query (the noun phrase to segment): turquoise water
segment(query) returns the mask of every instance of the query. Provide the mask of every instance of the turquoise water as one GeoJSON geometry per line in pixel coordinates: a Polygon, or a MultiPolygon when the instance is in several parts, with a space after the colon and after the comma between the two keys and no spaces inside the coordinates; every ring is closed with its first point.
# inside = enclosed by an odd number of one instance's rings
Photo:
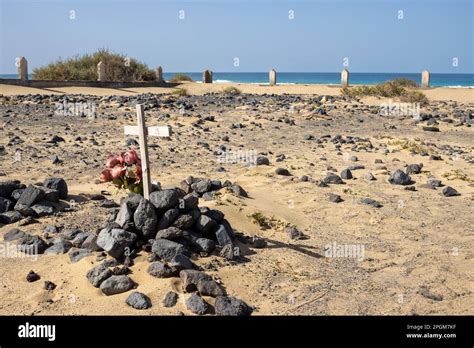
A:
{"type": "MultiPolygon", "coordinates": [[[[288,73],[282,72],[277,74],[277,82],[284,84],[340,84],[340,73],[288,73]]],[[[397,78],[406,78],[421,83],[421,73],[417,74],[409,73],[350,73],[350,84],[375,84],[397,78]]],[[[474,87],[474,74],[447,74],[431,73],[430,78],[430,86],[457,87],[474,87]]],[[[247,73],[223,72],[213,72],[213,78],[214,82],[256,83],[268,83],[268,72],[247,73]]],[[[202,72],[189,72],[184,73],[196,81],[202,81],[202,72]]],[[[0,75],[0,78],[16,78],[17,74],[0,75]]],[[[169,80],[176,73],[164,73],[165,80],[169,80]]]]}

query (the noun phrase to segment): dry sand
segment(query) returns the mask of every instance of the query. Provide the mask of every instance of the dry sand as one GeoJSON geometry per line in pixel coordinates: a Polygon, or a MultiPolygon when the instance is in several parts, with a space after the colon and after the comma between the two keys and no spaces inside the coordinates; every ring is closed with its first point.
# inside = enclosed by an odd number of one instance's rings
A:
{"type": "MultiPolygon", "coordinates": [[[[211,268],[210,274],[221,280],[229,293],[256,307],[255,314],[300,315],[373,314],[474,314],[474,184],[474,166],[465,159],[474,154],[474,129],[441,123],[439,133],[425,132],[410,119],[385,118],[366,112],[347,115],[337,110],[328,113],[327,117],[312,116],[303,103],[300,111],[290,114],[284,110],[272,110],[270,100],[267,109],[260,105],[257,112],[248,107],[224,107],[210,110],[197,108],[186,118],[176,110],[166,110],[171,116],[166,122],[179,131],[168,141],[151,139],[160,146],[150,149],[153,179],[170,186],[191,175],[223,180],[228,179],[243,186],[251,198],[238,198],[228,192],[217,201],[200,203],[223,211],[234,229],[248,235],[258,235],[268,240],[267,248],[255,249],[240,245],[249,262],[233,265],[225,262],[217,256],[201,259],[197,263],[211,268]],[[223,134],[229,135],[228,147],[250,149],[267,153],[271,166],[246,167],[242,164],[224,164],[216,162],[216,156],[196,142],[205,140],[213,150],[219,145],[223,134]],[[338,172],[352,164],[363,164],[365,169],[352,171],[356,180],[346,180],[346,184],[321,188],[314,184],[276,175],[275,168],[286,167],[296,179],[305,174],[315,179],[323,179],[329,166],[336,168],[338,172]],[[383,155],[380,151],[351,151],[352,144],[342,144],[340,156],[329,141],[322,146],[303,138],[308,133],[318,138],[326,134],[370,138],[375,148],[387,145],[391,152],[383,155]],[[442,151],[429,144],[460,146],[469,156],[442,155],[443,161],[434,161],[401,148],[397,143],[405,138],[435,151],[442,151]],[[255,212],[297,225],[310,239],[293,241],[278,228],[262,229],[247,216],[255,212]],[[422,174],[412,175],[418,189],[414,192],[387,183],[388,173],[412,163],[424,163],[422,174]],[[325,245],[334,243],[364,245],[364,259],[325,257],[325,245]],[[438,190],[419,188],[431,175],[462,193],[457,197],[443,197],[438,190]],[[206,122],[209,132],[190,126],[198,114],[216,116],[216,122],[206,122]],[[364,196],[376,199],[384,205],[378,209],[358,203],[364,196]],[[468,177],[449,180],[442,175],[454,170],[468,177]],[[328,193],[340,194],[345,201],[337,204],[328,201],[328,193]],[[296,127],[275,120],[279,117],[291,117],[296,123],[296,127]],[[369,171],[376,175],[377,181],[367,182],[362,176],[369,171]],[[229,130],[231,123],[244,123],[246,128],[229,130]],[[377,169],[374,159],[382,159],[387,169],[377,169]],[[284,162],[276,163],[276,154],[286,154],[284,162]],[[352,154],[359,158],[358,163],[347,160],[352,154]],[[225,166],[226,172],[215,172],[217,166],[225,166]]],[[[0,123],[0,144],[5,145],[14,133],[27,141],[22,146],[27,162],[11,162],[11,150],[0,159],[0,180],[18,179],[26,183],[41,181],[48,176],[62,176],[68,181],[72,195],[108,190],[117,202],[124,194],[115,192],[110,185],[94,184],[106,155],[124,148],[123,124],[133,124],[133,109],[113,106],[99,110],[100,117],[93,121],[74,117],[67,119],[56,115],[51,118],[25,116],[20,113],[0,123]],[[56,147],[39,146],[56,133],[67,140],[56,147]],[[88,140],[78,145],[73,139],[77,135],[96,140],[100,146],[92,146],[88,140]],[[64,163],[53,166],[48,157],[58,154],[64,163]],[[114,121],[103,115],[118,115],[114,121]]],[[[57,256],[41,256],[35,261],[19,258],[0,258],[0,314],[140,314],[145,315],[174,314],[179,310],[188,314],[184,301],[187,295],[181,294],[176,307],[167,310],[160,303],[170,288],[170,280],[153,278],[145,272],[148,264],[144,256],[138,257],[131,276],[139,285],[137,289],[150,297],[155,306],[145,311],[136,311],[123,303],[129,293],[106,297],[88,283],[84,273],[98,263],[93,255],[71,265],[67,255],[57,256]],[[25,276],[31,268],[43,277],[36,283],[26,283],[25,276]],[[52,280],[58,287],[50,292],[43,290],[43,280],[52,280]]],[[[98,202],[89,201],[78,206],[77,211],[61,217],[44,217],[39,223],[19,228],[41,236],[44,226],[54,224],[80,227],[94,232],[106,218],[106,209],[98,207],[98,202]]],[[[324,86],[267,86],[233,84],[246,93],[274,93],[339,95],[339,88],[324,86]]],[[[55,93],[78,93],[100,95],[132,95],[138,93],[163,93],[171,90],[160,88],[139,88],[119,90],[88,88],[54,88],[55,93]]],[[[437,88],[425,92],[431,100],[452,100],[474,106],[473,90],[437,88]]],[[[210,91],[219,91],[230,84],[185,84],[189,94],[201,95],[210,91]]],[[[53,94],[52,91],[0,85],[0,94],[9,95],[33,93],[53,94]]],[[[149,124],[162,124],[161,112],[147,112],[149,124]]],[[[1,236],[13,227],[9,225],[0,228],[1,236]]],[[[450,104],[447,113],[452,116],[455,106],[450,104]]]]}
{"type": "MultiPolygon", "coordinates": [[[[198,83],[183,83],[175,88],[182,88],[186,89],[187,93],[193,95],[202,95],[205,93],[222,91],[225,87],[236,87],[244,93],[266,94],[299,94],[332,95],[340,95],[340,87],[324,85],[278,85],[274,86],[253,84],[227,83],[204,84],[198,83]]],[[[77,87],[50,88],[44,89],[5,85],[0,84],[0,94],[7,95],[36,94],[88,94],[101,96],[112,95],[131,95],[143,93],[170,93],[170,88],[151,87],[115,89],[105,88],[77,87]]],[[[474,102],[474,88],[448,88],[436,87],[424,91],[429,100],[438,101],[454,101],[462,103],[474,102]]]]}

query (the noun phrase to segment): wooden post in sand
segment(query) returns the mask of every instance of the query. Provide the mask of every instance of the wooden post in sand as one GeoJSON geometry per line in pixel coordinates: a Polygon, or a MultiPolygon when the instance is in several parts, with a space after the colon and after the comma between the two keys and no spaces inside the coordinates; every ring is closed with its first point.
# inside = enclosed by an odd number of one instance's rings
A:
{"type": "Polygon", "coordinates": [[[428,70],[424,70],[423,72],[422,70],[422,76],[421,81],[422,79],[421,86],[423,88],[429,88],[430,80],[430,74],[428,70]]]}
{"type": "Polygon", "coordinates": [[[348,87],[349,85],[349,71],[347,69],[343,69],[341,72],[341,87],[348,87]]]}
{"type": "Polygon", "coordinates": [[[19,61],[18,70],[18,79],[21,80],[27,81],[28,79],[28,74],[27,61],[25,57],[21,57],[19,61]]]}
{"type": "Polygon", "coordinates": [[[169,137],[171,133],[169,126],[163,126],[147,127],[145,120],[144,109],[142,104],[136,104],[137,116],[137,126],[124,126],[124,133],[130,135],[138,135],[139,137],[140,154],[142,170],[143,192],[144,198],[148,200],[151,192],[151,177],[148,150],[147,139],[147,135],[161,137],[169,137]]]}
{"type": "Polygon", "coordinates": [[[205,70],[203,73],[203,83],[210,83],[214,82],[211,80],[213,80],[212,71],[208,70],[205,70]]]}
{"type": "Polygon", "coordinates": [[[160,83],[164,83],[163,74],[163,70],[161,66],[158,66],[156,69],[157,82],[160,83]]]}
{"type": "Polygon", "coordinates": [[[269,85],[276,85],[277,83],[277,74],[275,69],[271,69],[269,72],[269,85]]]}
{"type": "Polygon", "coordinates": [[[105,65],[101,60],[97,65],[97,81],[106,81],[106,76],[105,65]]]}

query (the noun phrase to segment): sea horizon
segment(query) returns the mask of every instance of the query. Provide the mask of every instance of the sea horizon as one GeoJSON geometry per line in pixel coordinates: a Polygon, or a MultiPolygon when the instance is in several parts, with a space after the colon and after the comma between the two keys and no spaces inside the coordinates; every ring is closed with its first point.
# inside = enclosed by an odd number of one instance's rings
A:
{"type": "MultiPolygon", "coordinates": [[[[287,84],[307,84],[336,85],[340,85],[340,72],[277,72],[277,83],[282,85],[287,84]]],[[[371,85],[380,83],[397,78],[407,78],[421,84],[421,73],[376,73],[350,72],[350,85],[371,85]]],[[[430,86],[435,87],[464,88],[474,88],[474,74],[464,73],[430,73],[430,86]]],[[[213,72],[213,83],[237,83],[260,84],[268,84],[268,72],[213,72]]],[[[179,73],[188,75],[196,82],[202,81],[202,72],[187,72],[177,71],[175,72],[165,72],[163,75],[165,80],[170,80],[174,75],[179,73]]],[[[0,79],[13,79],[17,78],[17,74],[0,74],[0,79]]],[[[32,79],[32,74],[29,74],[29,78],[32,79]]]]}

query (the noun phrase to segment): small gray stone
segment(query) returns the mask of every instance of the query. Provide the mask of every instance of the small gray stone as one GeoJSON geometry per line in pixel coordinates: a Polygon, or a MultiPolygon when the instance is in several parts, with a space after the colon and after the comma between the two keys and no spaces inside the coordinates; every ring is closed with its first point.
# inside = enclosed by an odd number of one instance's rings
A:
{"type": "Polygon", "coordinates": [[[178,296],[179,295],[174,292],[171,291],[167,293],[163,301],[163,306],[169,308],[175,306],[177,302],[178,296]]]}
{"type": "Polygon", "coordinates": [[[59,192],[59,198],[62,199],[66,199],[68,195],[68,188],[67,184],[65,180],[61,178],[47,178],[43,183],[44,187],[56,190],[59,192]]]}
{"type": "Polygon", "coordinates": [[[289,238],[292,239],[298,240],[300,239],[304,239],[304,236],[302,232],[294,226],[289,226],[285,228],[285,231],[289,238]]]}
{"type": "Polygon", "coordinates": [[[333,173],[328,173],[324,180],[323,180],[325,184],[342,184],[344,183],[342,179],[337,175],[333,173]]]}
{"type": "Polygon", "coordinates": [[[48,246],[48,244],[41,238],[40,237],[27,234],[25,234],[25,236],[20,239],[17,246],[19,251],[20,251],[29,255],[32,255],[41,254],[45,251],[48,246]]]}
{"type": "Polygon", "coordinates": [[[369,172],[364,175],[364,179],[367,181],[372,181],[376,180],[373,174],[369,172]]]}
{"type": "Polygon", "coordinates": [[[234,297],[219,296],[216,299],[214,306],[216,314],[222,316],[246,316],[251,315],[253,309],[246,304],[245,302],[234,297]]]}
{"type": "Polygon", "coordinates": [[[70,250],[69,255],[68,253],[71,263],[75,263],[79,261],[83,258],[91,255],[91,250],[89,249],[82,249],[74,248],[70,250]]]}
{"type": "Polygon", "coordinates": [[[352,173],[350,169],[344,169],[341,173],[341,178],[347,180],[347,179],[351,179],[353,178],[352,173]]]}
{"type": "Polygon", "coordinates": [[[400,170],[396,170],[390,177],[388,180],[390,184],[397,185],[408,185],[412,183],[410,176],[400,170]]]}
{"type": "Polygon", "coordinates": [[[269,159],[266,156],[260,155],[258,156],[257,156],[256,160],[256,164],[257,166],[262,165],[270,165],[269,159]]]}
{"type": "Polygon", "coordinates": [[[151,239],[155,237],[157,229],[158,222],[158,218],[156,213],[155,208],[148,200],[142,199],[134,213],[133,218],[134,223],[136,228],[140,231],[144,239],[151,239]]]}
{"type": "Polygon", "coordinates": [[[158,223],[157,230],[161,230],[166,229],[171,226],[171,225],[180,214],[180,213],[179,209],[175,208],[166,211],[161,218],[158,223]]]}
{"type": "Polygon", "coordinates": [[[9,242],[17,240],[23,238],[25,235],[26,234],[22,231],[16,228],[14,228],[5,233],[3,237],[4,239],[4,241],[9,242]]]}
{"type": "Polygon", "coordinates": [[[183,254],[184,255],[189,256],[189,250],[181,244],[165,239],[158,239],[153,242],[152,248],[152,252],[162,259],[166,261],[170,261],[173,257],[179,254],[183,254]]]}
{"type": "Polygon", "coordinates": [[[174,207],[178,206],[181,196],[180,192],[176,189],[168,189],[166,190],[151,192],[150,197],[150,201],[155,207],[159,212],[164,212],[174,207]]]}
{"type": "Polygon", "coordinates": [[[168,228],[158,231],[156,235],[155,239],[159,239],[176,240],[183,236],[183,231],[180,229],[176,227],[173,226],[168,228]]]}
{"type": "Polygon", "coordinates": [[[241,197],[246,197],[247,199],[248,195],[247,192],[239,185],[235,184],[230,187],[231,190],[236,196],[241,197]]]}
{"type": "Polygon", "coordinates": [[[224,289],[218,284],[213,280],[202,280],[197,283],[197,290],[201,296],[209,296],[214,297],[227,295],[224,289]]]}
{"type": "Polygon", "coordinates": [[[277,168],[275,171],[276,174],[278,175],[287,176],[291,176],[291,174],[287,169],[283,168],[277,168]]]}
{"type": "Polygon", "coordinates": [[[45,251],[44,254],[49,254],[53,255],[64,254],[68,252],[72,246],[70,242],[62,239],[59,239],[54,242],[52,246],[48,247],[45,251]]]}
{"type": "Polygon", "coordinates": [[[215,248],[215,243],[213,240],[205,238],[197,238],[193,245],[194,249],[195,249],[199,252],[211,253],[215,248]]]}
{"type": "Polygon", "coordinates": [[[447,197],[456,196],[460,195],[457,190],[449,186],[446,186],[442,191],[443,196],[447,197]]]}
{"type": "Polygon", "coordinates": [[[209,307],[209,306],[200,296],[195,293],[193,293],[186,301],[186,305],[189,310],[194,313],[200,315],[202,315],[206,313],[209,307]]]}
{"type": "Polygon", "coordinates": [[[156,262],[152,262],[148,268],[147,272],[151,275],[155,277],[161,278],[165,278],[174,276],[176,272],[170,267],[167,265],[159,261],[154,261],[156,262]]]}
{"type": "Polygon", "coordinates": [[[331,193],[329,195],[329,200],[334,203],[338,203],[343,201],[343,200],[340,195],[335,194],[331,193]]]}
{"type": "Polygon", "coordinates": [[[183,283],[183,287],[186,292],[190,292],[198,290],[197,289],[197,285],[199,281],[209,281],[213,279],[208,275],[207,274],[200,271],[194,270],[182,270],[178,273],[183,283]]]}
{"type": "Polygon", "coordinates": [[[228,232],[226,226],[225,226],[221,224],[218,228],[215,233],[219,245],[223,246],[228,244],[232,244],[232,240],[231,236],[228,232]]]}
{"type": "Polygon", "coordinates": [[[169,264],[172,269],[178,271],[188,269],[194,269],[195,267],[194,263],[186,256],[181,254],[178,254],[172,258],[169,264]]]}
{"type": "Polygon", "coordinates": [[[100,286],[103,281],[112,276],[112,272],[108,269],[107,265],[101,264],[89,270],[86,275],[87,278],[92,285],[97,288],[100,286]]]}
{"type": "Polygon", "coordinates": [[[121,227],[125,229],[126,229],[133,220],[133,211],[129,206],[125,200],[121,203],[120,209],[116,217],[115,222],[116,223],[121,227]]]}
{"type": "Polygon", "coordinates": [[[135,309],[141,310],[150,308],[152,306],[150,298],[144,294],[140,292],[134,291],[128,297],[125,302],[127,304],[135,309]]]}
{"type": "Polygon", "coordinates": [[[107,296],[122,293],[127,291],[133,288],[135,284],[128,276],[124,275],[113,275],[102,282],[100,286],[101,291],[107,296]]]}
{"type": "Polygon", "coordinates": [[[136,240],[137,236],[134,234],[121,229],[109,229],[107,228],[100,231],[97,240],[97,245],[106,251],[110,255],[115,258],[119,258],[124,252],[127,247],[128,247],[136,240]]]}

